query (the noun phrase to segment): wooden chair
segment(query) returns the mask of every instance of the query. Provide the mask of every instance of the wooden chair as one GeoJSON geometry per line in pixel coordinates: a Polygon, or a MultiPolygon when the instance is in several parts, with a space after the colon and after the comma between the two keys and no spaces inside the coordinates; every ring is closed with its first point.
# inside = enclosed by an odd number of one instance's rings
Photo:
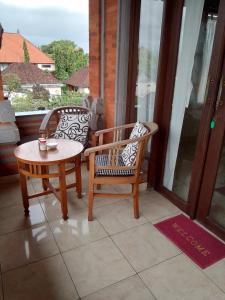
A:
{"type": "Polygon", "coordinates": [[[131,130],[136,124],[129,124],[113,128],[97,131],[95,134],[99,141],[99,146],[86,149],[84,153],[85,156],[89,156],[89,172],[88,195],[88,220],[93,221],[93,205],[94,197],[115,198],[122,198],[130,196],[133,196],[134,216],[135,218],[139,218],[139,203],[138,199],[139,189],[139,184],[144,182],[141,170],[141,166],[143,158],[145,147],[150,137],[154,135],[158,130],[157,124],[153,123],[147,123],[149,124],[142,123],[147,129],[147,133],[140,137],[133,139],[123,139],[126,130],[131,130]],[[94,188],[96,186],[98,190],[102,184],[132,184],[132,193],[123,194],[119,193],[115,194],[96,192],[94,188]],[[125,146],[137,142],[138,145],[135,162],[132,166],[125,166],[121,158],[121,153],[125,146]],[[104,136],[109,134],[113,137],[113,143],[103,144],[104,136]]]}
{"type": "MultiPolygon", "coordinates": [[[[39,131],[40,135],[44,135],[46,137],[54,137],[60,118],[62,114],[71,114],[78,115],[89,114],[93,112],[88,108],[79,106],[62,106],[64,107],[59,107],[52,110],[47,113],[44,118],[39,129],[39,131]]],[[[90,127],[88,129],[87,138],[85,142],[84,144],[83,142],[84,149],[83,151],[92,144],[92,138],[94,141],[93,134],[96,131],[92,131],[90,127]]],[[[87,165],[87,169],[89,168],[88,157],[86,160],[87,165]]]]}
{"type": "MultiPolygon", "coordinates": [[[[40,135],[44,135],[48,137],[53,137],[55,132],[61,116],[63,114],[77,114],[75,115],[84,114],[90,114],[91,110],[87,108],[78,106],[62,106],[64,107],[59,107],[52,110],[47,113],[44,118],[39,129],[39,131],[40,135]]],[[[87,144],[83,146],[86,148],[88,146],[88,142],[87,144]]],[[[90,139],[90,129],[88,139],[90,139]]]]}

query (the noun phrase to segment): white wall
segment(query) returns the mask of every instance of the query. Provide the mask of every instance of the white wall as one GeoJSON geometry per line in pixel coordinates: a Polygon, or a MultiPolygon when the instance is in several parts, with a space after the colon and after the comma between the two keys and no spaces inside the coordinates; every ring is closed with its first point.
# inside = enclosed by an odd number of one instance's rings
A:
{"type": "MultiPolygon", "coordinates": [[[[44,71],[46,71],[46,70],[51,72],[54,71],[55,71],[55,64],[40,64],[36,64],[38,68],[44,71]],[[49,65],[49,67],[42,67],[45,65],[47,65],[45,66],[49,65]]],[[[5,63],[1,63],[0,66],[0,70],[2,71],[7,68],[10,64],[5,63]]]]}
{"type": "Polygon", "coordinates": [[[49,72],[55,71],[55,64],[37,64],[38,68],[44,71],[51,71],[49,72]],[[45,66],[47,67],[44,67],[45,66]]]}
{"type": "MultiPolygon", "coordinates": [[[[54,96],[61,95],[61,87],[63,86],[62,84],[54,85],[44,85],[44,84],[40,86],[42,86],[47,90],[49,91],[51,99],[54,96]]],[[[23,92],[12,92],[10,96],[9,100],[11,100],[15,97],[17,96],[21,97],[25,95],[27,93],[23,92]]],[[[24,90],[28,91],[32,91],[32,85],[23,85],[20,87],[24,90]]],[[[3,84],[4,96],[8,96],[8,92],[6,90],[6,86],[4,85],[3,84]]]]}
{"type": "Polygon", "coordinates": [[[82,93],[89,94],[89,88],[80,88],[79,87],[78,92],[82,93]]]}
{"type": "Polygon", "coordinates": [[[9,65],[10,64],[2,63],[0,65],[0,70],[2,71],[8,67],[9,65]]]}
{"type": "Polygon", "coordinates": [[[49,92],[51,97],[59,95],[61,95],[61,87],[49,87],[51,88],[46,88],[49,92]]]}

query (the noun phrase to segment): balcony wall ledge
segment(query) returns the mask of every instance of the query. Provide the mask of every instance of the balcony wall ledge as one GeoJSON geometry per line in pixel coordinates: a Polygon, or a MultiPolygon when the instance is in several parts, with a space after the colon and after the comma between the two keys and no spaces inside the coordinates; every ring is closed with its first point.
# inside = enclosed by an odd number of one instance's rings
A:
{"type": "Polygon", "coordinates": [[[15,112],[15,117],[27,116],[42,115],[46,114],[50,111],[48,110],[40,110],[36,111],[32,111],[20,112],[15,112]]]}
{"type": "Polygon", "coordinates": [[[15,174],[18,172],[16,160],[14,156],[14,151],[17,146],[22,143],[28,142],[32,140],[38,139],[39,135],[39,129],[41,124],[44,117],[48,112],[50,110],[41,110],[37,111],[17,112],[15,114],[16,120],[16,124],[18,128],[20,135],[20,142],[16,143],[8,143],[0,145],[0,177],[15,174]]]}

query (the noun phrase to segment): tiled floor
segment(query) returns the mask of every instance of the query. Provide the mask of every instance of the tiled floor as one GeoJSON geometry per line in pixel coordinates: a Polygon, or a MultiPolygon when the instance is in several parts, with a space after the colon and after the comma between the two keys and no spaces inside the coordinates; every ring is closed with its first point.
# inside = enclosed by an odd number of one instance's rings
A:
{"type": "MultiPolygon", "coordinates": [[[[204,270],[198,267],[159,232],[152,226],[155,222],[180,213],[178,209],[159,194],[154,191],[140,191],[140,200],[141,216],[139,220],[134,220],[131,200],[97,199],[94,206],[94,214],[95,218],[93,222],[87,222],[87,199],[86,195],[87,173],[83,168],[83,188],[84,194],[82,199],[77,199],[74,190],[68,191],[69,205],[69,221],[62,221],[59,203],[53,196],[43,197],[32,201],[29,218],[24,218],[18,178],[12,177],[0,180],[0,261],[1,265],[0,282],[0,300],[73,300],[77,299],[96,300],[145,300],[149,299],[172,300],[188,299],[195,300],[214,300],[225,299],[225,259],[204,270]]],[[[29,192],[40,190],[40,183],[29,179],[29,192]]],[[[123,187],[105,187],[119,192],[123,187]]],[[[71,176],[68,181],[72,180],[71,176]]]]}

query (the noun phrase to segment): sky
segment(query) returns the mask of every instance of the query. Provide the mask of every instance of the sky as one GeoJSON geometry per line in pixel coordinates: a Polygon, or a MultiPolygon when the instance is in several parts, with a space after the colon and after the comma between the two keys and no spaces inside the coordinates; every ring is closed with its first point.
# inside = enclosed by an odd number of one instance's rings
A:
{"type": "Polygon", "coordinates": [[[83,48],[85,52],[89,52],[88,37],[88,0],[0,0],[0,20],[5,32],[17,32],[17,30],[26,38],[37,46],[47,44],[55,40],[66,39],[73,40],[78,46],[83,48]]]}

